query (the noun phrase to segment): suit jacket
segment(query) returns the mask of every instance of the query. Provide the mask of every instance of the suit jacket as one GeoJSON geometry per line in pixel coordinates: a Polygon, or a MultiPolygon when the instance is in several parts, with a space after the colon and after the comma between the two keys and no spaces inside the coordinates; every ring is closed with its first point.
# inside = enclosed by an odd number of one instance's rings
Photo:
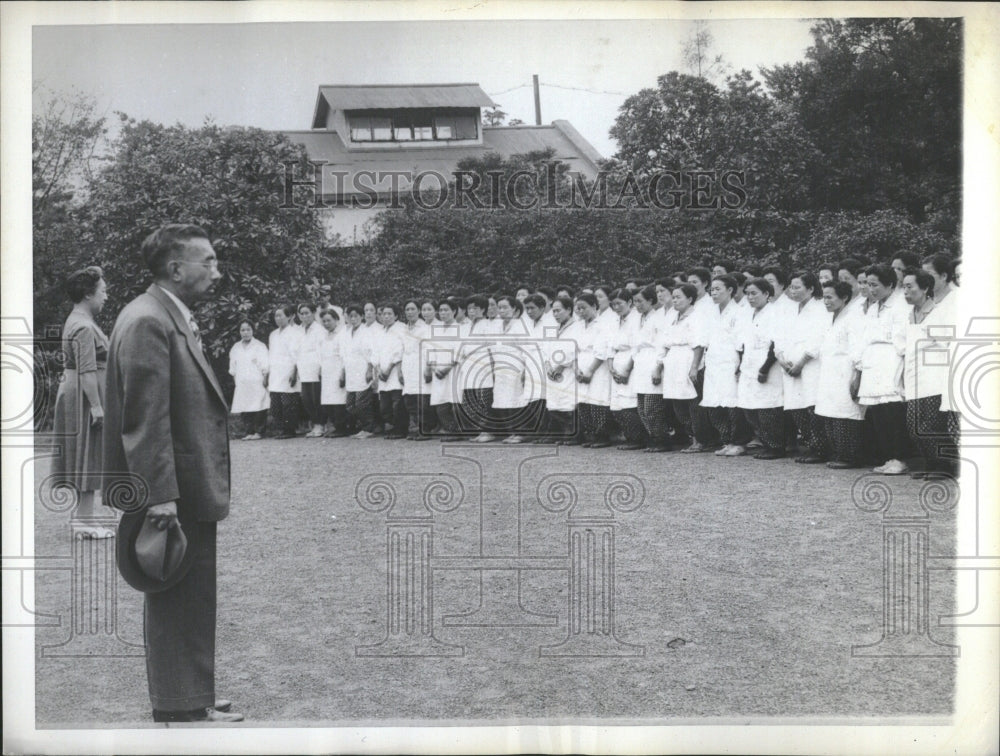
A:
{"type": "Polygon", "coordinates": [[[230,500],[230,464],[227,421],[228,409],[223,392],[195,337],[175,304],[155,283],[122,310],[112,332],[108,358],[104,429],[105,500],[113,505],[120,497],[110,494],[109,487],[122,480],[116,473],[138,474],[148,487],[148,506],[177,500],[180,521],[216,522],[227,517],[230,500]]]}

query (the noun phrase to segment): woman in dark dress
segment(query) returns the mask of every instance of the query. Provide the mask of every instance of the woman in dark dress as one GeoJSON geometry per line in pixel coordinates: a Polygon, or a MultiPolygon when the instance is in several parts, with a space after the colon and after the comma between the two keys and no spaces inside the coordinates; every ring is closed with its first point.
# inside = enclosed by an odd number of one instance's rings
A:
{"type": "Polygon", "coordinates": [[[105,509],[98,502],[101,487],[103,407],[108,338],[94,320],[108,299],[101,269],[93,266],[72,273],[67,282],[67,289],[74,306],[64,325],[62,343],[65,360],[63,377],[58,390],[54,410],[54,430],[61,452],[52,465],[57,482],[74,487],[80,498],[73,518],[83,526],[79,530],[86,538],[111,538],[115,531],[99,523],[113,518],[113,510],[105,509]]]}

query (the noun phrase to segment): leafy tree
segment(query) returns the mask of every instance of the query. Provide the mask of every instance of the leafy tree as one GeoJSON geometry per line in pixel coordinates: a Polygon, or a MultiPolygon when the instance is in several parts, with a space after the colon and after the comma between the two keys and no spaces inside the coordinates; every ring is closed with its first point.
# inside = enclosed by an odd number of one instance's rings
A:
{"type": "Polygon", "coordinates": [[[682,58],[687,69],[692,75],[710,80],[724,73],[729,67],[721,54],[711,56],[714,39],[706,21],[696,21],[692,32],[684,43],[682,50],[682,58]]]}

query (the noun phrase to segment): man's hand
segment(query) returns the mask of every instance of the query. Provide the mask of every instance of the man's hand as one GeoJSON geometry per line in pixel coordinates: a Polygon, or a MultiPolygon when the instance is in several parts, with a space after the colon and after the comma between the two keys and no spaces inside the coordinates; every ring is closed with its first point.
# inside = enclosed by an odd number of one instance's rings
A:
{"type": "Polygon", "coordinates": [[[90,410],[90,416],[91,425],[99,427],[103,424],[104,414],[102,407],[92,406],[90,410]]]}
{"type": "Polygon", "coordinates": [[[146,517],[151,520],[158,529],[164,530],[170,527],[173,523],[177,522],[177,505],[176,501],[172,501],[150,506],[146,510],[146,517]]]}

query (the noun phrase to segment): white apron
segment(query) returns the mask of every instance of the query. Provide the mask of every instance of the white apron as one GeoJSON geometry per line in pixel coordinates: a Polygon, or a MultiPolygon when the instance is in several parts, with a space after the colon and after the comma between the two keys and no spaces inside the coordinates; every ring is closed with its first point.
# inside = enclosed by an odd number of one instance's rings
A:
{"type": "Polygon", "coordinates": [[[709,322],[709,331],[706,338],[705,371],[701,407],[736,407],[738,399],[738,377],[736,372],[740,362],[740,351],[742,347],[742,338],[751,311],[731,299],[723,310],[709,322]]]}
{"type": "Polygon", "coordinates": [[[334,332],[325,331],[324,339],[320,342],[320,376],[321,380],[320,395],[320,405],[342,405],[346,404],[347,389],[340,387],[340,377],[343,372],[344,365],[341,353],[341,340],[346,329],[343,325],[339,325],[334,332]]]}
{"type": "Polygon", "coordinates": [[[238,341],[230,350],[229,373],[234,378],[235,386],[231,412],[235,414],[267,410],[270,406],[270,396],[263,383],[269,371],[268,349],[262,342],[254,338],[247,344],[238,341]]]}
{"type": "Polygon", "coordinates": [[[746,409],[782,408],[783,404],[781,369],[777,364],[773,365],[768,374],[767,383],[760,384],[757,379],[759,370],[766,360],[774,335],[773,320],[778,310],[768,303],[759,311],[753,311],[750,318],[746,321],[743,340],[743,355],[738,386],[737,406],[746,409]]]}

